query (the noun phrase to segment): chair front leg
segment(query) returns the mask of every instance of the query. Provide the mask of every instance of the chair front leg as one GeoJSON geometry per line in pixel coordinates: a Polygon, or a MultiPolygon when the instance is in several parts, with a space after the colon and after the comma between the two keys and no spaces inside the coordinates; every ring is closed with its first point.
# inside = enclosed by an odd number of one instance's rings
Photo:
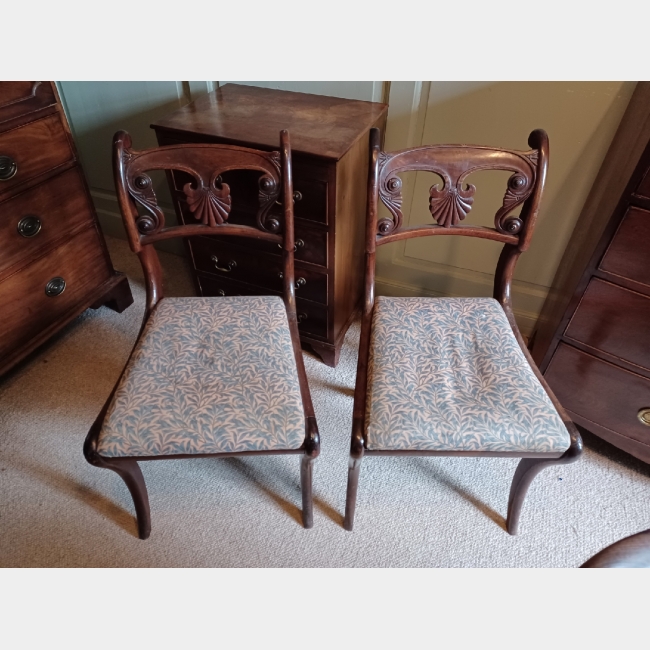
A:
{"type": "Polygon", "coordinates": [[[507,521],[506,526],[509,534],[514,535],[518,533],[519,522],[523,503],[530,485],[537,474],[547,467],[575,462],[583,452],[582,440],[575,426],[571,423],[569,430],[571,437],[571,446],[562,456],[556,459],[547,459],[525,458],[520,461],[515,472],[511,486],[508,505],[507,521]]]}
{"type": "Polygon", "coordinates": [[[313,527],[313,493],[312,489],[313,479],[313,468],[314,458],[304,453],[302,457],[300,470],[302,495],[302,518],[304,528],[309,529],[313,527]]]}
{"type": "Polygon", "coordinates": [[[89,450],[86,454],[86,458],[90,464],[115,471],[123,479],[132,497],[135,507],[139,538],[145,541],[150,535],[151,529],[150,508],[145,481],[137,461],[130,459],[113,459],[103,457],[89,450]]]}

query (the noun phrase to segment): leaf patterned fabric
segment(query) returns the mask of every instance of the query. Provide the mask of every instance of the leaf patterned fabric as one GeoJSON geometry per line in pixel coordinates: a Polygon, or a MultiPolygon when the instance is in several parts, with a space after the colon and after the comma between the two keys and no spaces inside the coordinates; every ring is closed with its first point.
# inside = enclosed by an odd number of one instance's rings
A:
{"type": "Polygon", "coordinates": [[[371,450],[431,450],[499,452],[535,452],[562,453],[570,447],[570,435],[547,394],[535,376],[514,335],[503,309],[496,300],[485,298],[401,298],[377,297],[374,310],[369,363],[367,414],[367,448],[371,450]]]}
{"type": "Polygon", "coordinates": [[[305,436],[305,421],[299,384],[285,306],[281,298],[274,296],[259,297],[167,298],[159,303],[151,317],[115,393],[98,439],[98,453],[106,457],[129,457],[183,454],[204,454],[261,450],[292,450],[301,447],[305,436]]]}

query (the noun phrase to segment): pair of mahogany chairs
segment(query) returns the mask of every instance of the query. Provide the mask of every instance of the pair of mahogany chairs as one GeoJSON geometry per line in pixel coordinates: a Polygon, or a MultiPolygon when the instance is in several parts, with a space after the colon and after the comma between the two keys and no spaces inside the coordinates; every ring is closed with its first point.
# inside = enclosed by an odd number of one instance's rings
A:
{"type": "MultiPolygon", "coordinates": [[[[312,465],[320,450],[320,439],[300,347],[295,303],[293,187],[289,133],[280,132],[280,151],[266,152],[234,146],[189,144],[134,151],[128,133],[117,132],[114,143],[114,172],[119,202],[130,247],[139,257],[145,274],[147,301],[142,327],[125,369],[86,438],[84,453],[89,463],[115,471],[124,480],[134,500],[140,538],[150,535],[150,510],[139,461],[185,458],[285,454],[300,454],[303,525],[313,526],[312,465]],[[283,296],[164,298],[161,267],[153,244],[172,237],[210,236],[250,237],[280,245],[283,259],[283,296]],[[236,169],[254,170],[259,176],[255,227],[228,222],[233,197],[221,174],[236,169]],[[189,214],[182,225],[166,226],[152,186],[150,170],[164,170],[189,214]],[[276,201],[283,206],[283,221],[267,218],[276,201]]],[[[510,289],[515,263],[531,242],[548,165],[547,134],[538,130],[530,135],[528,152],[474,146],[430,145],[392,153],[381,152],[378,129],[371,130],[365,253],[365,281],[344,528],[352,531],[361,463],[365,456],[394,455],[519,457],[508,504],[507,529],[515,535],[524,498],[533,477],[546,466],[575,461],[583,449],[580,436],[534,365],[516,325],[511,306],[510,289]],[[503,243],[494,282],[494,298],[402,298],[374,297],[376,247],[413,237],[448,235],[476,237],[503,243]],[[476,188],[465,181],[472,172],[496,169],[511,173],[493,228],[460,224],[472,207],[476,188]],[[444,181],[430,189],[430,210],[436,224],[413,227],[402,226],[400,172],[423,171],[436,173],[444,181]],[[377,220],[380,199],[392,216],[377,220]]]]}

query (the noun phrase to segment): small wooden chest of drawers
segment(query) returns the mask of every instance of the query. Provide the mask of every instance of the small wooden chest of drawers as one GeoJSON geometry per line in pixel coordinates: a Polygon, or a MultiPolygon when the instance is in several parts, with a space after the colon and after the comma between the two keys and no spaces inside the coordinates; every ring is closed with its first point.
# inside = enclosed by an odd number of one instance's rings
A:
{"type": "Polygon", "coordinates": [[[126,276],[114,271],[101,233],[65,116],[53,82],[0,82],[0,247],[2,251],[0,258],[0,374],[5,372],[88,307],[98,307],[104,303],[120,312],[133,302],[126,276]]]}
{"type": "MultiPolygon", "coordinates": [[[[295,258],[297,307],[301,340],[312,348],[329,365],[336,366],[345,333],[353,319],[362,295],[369,129],[385,125],[387,105],[231,84],[226,84],[217,91],[204,96],[152,125],[160,145],[192,142],[233,144],[267,150],[279,149],[279,131],[286,128],[290,133],[293,165],[296,253],[295,258]]],[[[212,237],[191,240],[188,245],[195,272],[197,291],[202,295],[253,295],[281,293],[281,256],[278,248],[265,242],[212,237]]],[[[230,187],[233,201],[229,222],[255,225],[259,173],[233,170],[222,175],[230,187]]],[[[168,177],[178,217],[182,222],[195,223],[186,205],[181,187],[191,179],[175,171],[168,177]]],[[[267,219],[276,219],[281,229],[282,211],[278,204],[267,219]]]]}
{"type": "Polygon", "coordinates": [[[531,351],[546,379],[560,401],[575,422],[613,444],[645,461],[650,463],[650,255],[647,250],[650,239],[650,83],[640,81],[635,92],[578,223],[540,318],[531,351]]]}

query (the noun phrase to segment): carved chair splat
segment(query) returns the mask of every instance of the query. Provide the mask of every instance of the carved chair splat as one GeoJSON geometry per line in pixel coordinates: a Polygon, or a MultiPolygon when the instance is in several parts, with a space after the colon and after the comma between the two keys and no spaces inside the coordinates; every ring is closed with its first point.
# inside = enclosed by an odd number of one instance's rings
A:
{"type": "Polygon", "coordinates": [[[320,439],[302,356],[297,325],[294,278],[293,188],[289,132],[280,132],[280,151],[266,152],[236,146],[188,144],[134,151],[129,134],[120,130],[114,137],[113,164],[118,200],[131,249],[138,255],[144,272],[146,288],[146,307],[142,326],[126,366],[85,440],[84,453],[88,463],[115,471],[125,481],[134,501],[140,538],[147,539],[151,529],[148,495],[138,461],[186,458],[242,456],[264,454],[301,454],[302,523],[306,529],[313,526],[312,465],[320,450],[320,439]],[[168,238],[198,236],[247,236],[276,243],[282,248],[283,293],[280,297],[164,298],[161,266],[153,244],[168,238]],[[234,168],[259,171],[257,227],[228,223],[232,202],[229,185],[222,181],[221,174],[234,168]],[[180,188],[197,223],[167,226],[148,172],[163,169],[168,175],[189,174],[193,180],[180,188]],[[284,231],[268,214],[275,201],[283,203],[284,231]]]}
{"type": "Polygon", "coordinates": [[[576,461],[582,451],[582,438],[535,366],[516,324],[511,303],[511,284],[517,259],[530,245],[548,167],[548,141],[545,131],[535,130],[529,136],[530,151],[514,151],[480,146],[430,145],[394,152],[381,152],[379,131],[371,131],[366,230],[365,294],[354,400],[353,420],[344,527],[352,531],[362,458],[366,456],[391,455],[520,457],[512,483],[508,506],[507,531],[516,535],[525,495],[532,480],[544,467],[576,461]],[[493,299],[375,298],[375,248],[409,238],[450,235],[476,237],[503,243],[494,278],[493,299]],[[462,224],[472,209],[476,190],[467,177],[480,170],[504,170],[510,172],[502,204],[494,216],[494,228],[462,224]],[[432,171],[444,180],[430,188],[429,208],[434,224],[409,227],[403,226],[401,172],[432,171]],[[387,207],[391,217],[378,219],[379,200],[387,207]],[[505,358],[517,368],[517,377],[502,365],[505,358]],[[465,391],[463,381],[474,387],[465,391]],[[512,213],[521,207],[518,217],[512,213]]]}

